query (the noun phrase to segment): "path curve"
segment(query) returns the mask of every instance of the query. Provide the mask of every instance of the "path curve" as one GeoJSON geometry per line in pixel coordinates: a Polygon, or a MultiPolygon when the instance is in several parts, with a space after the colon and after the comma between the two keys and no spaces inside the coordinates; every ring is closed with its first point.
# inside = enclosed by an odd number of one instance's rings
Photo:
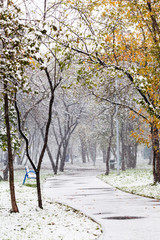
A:
{"type": "Polygon", "coordinates": [[[160,240],[160,201],[125,193],[116,189],[105,183],[96,177],[99,172],[98,172],[93,169],[89,169],[81,168],[83,169],[68,171],[63,175],[57,176],[52,178],[48,178],[43,189],[45,196],[59,202],[64,203],[80,211],[94,219],[101,224],[104,231],[100,239],[107,240],[160,240]]]}

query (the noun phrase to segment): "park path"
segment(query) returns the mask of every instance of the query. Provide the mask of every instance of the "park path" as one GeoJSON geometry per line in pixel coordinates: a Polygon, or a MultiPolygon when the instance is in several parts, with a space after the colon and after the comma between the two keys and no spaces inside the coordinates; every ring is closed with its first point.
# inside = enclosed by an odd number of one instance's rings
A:
{"type": "Polygon", "coordinates": [[[57,176],[52,178],[48,178],[43,189],[45,195],[55,201],[64,203],[81,211],[94,219],[102,225],[103,233],[100,239],[107,240],[160,240],[160,201],[152,199],[141,197],[123,192],[116,189],[105,183],[96,177],[100,172],[94,169],[88,169],[82,168],[75,170],[69,170],[63,175],[57,176]]]}

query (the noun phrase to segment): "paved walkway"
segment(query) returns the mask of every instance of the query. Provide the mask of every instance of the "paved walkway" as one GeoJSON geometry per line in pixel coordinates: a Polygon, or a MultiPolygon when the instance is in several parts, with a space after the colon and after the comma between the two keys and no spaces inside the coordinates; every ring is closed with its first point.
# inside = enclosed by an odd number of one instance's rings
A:
{"type": "Polygon", "coordinates": [[[93,218],[102,225],[104,232],[100,239],[107,240],[160,240],[160,201],[125,193],[115,189],[109,185],[96,178],[98,173],[93,170],[82,169],[78,171],[69,172],[63,175],[48,179],[44,185],[44,193],[55,201],[58,201],[69,205],[81,211],[87,215],[93,218]]]}

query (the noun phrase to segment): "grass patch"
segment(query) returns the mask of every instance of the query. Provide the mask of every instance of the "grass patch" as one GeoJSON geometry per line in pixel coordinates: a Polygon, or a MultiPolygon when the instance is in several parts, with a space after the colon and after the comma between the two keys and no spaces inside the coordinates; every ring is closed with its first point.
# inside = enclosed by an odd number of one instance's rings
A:
{"type": "Polygon", "coordinates": [[[23,185],[25,186],[35,188],[38,186],[35,184],[27,183],[23,185]]]}
{"type": "Polygon", "coordinates": [[[120,175],[117,175],[116,171],[111,172],[110,175],[107,176],[103,174],[99,176],[98,177],[105,182],[121,190],[129,193],[136,194],[142,196],[151,198],[160,199],[160,184],[153,184],[153,175],[151,170],[147,169],[130,169],[120,173],[120,175]]]}

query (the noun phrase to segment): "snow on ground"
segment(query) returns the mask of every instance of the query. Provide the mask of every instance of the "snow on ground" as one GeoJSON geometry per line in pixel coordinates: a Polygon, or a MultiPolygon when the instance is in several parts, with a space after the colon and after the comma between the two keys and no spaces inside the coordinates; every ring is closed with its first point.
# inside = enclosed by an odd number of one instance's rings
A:
{"type": "MultiPolygon", "coordinates": [[[[18,207],[20,212],[18,213],[10,213],[10,197],[8,187],[8,182],[0,181],[0,221],[1,225],[0,232],[0,240],[27,240],[29,239],[36,240],[88,240],[97,239],[101,234],[101,229],[100,225],[96,223],[89,218],[83,215],[79,212],[75,211],[71,208],[51,201],[43,197],[43,210],[37,207],[37,198],[35,184],[34,180],[26,180],[26,182],[31,184],[29,185],[22,186],[22,184],[25,173],[24,171],[17,170],[15,173],[15,183],[16,195],[18,207]]],[[[41,175],[43,175],[43,179],[49,175],[45,173],[41,175]]]]}
{"type": "Polygon", "coordinates": [[[107,175],[100,175],[99,178],[113,186],[124,191],[136,194],[143,196],[148,197],[159,199],[160,199],[160,184],[153,184],[153,175],[152,170],[146,169],[128,169],[130,170],[122,171],[121,170],[120,175],[117,175],[116,171],[111,172],[110,175],[106,176],[107,175]]]}

